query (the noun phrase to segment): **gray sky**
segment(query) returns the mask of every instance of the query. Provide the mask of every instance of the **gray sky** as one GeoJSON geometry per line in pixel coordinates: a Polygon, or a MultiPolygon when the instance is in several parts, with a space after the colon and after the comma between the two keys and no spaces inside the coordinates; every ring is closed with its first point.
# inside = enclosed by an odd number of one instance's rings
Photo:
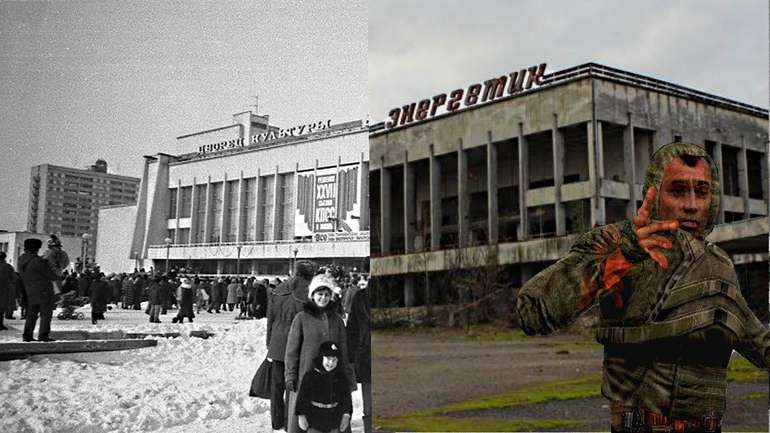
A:
{"type": "Polygon", "coordinates": [[[612,1],[608,0],[573,1],[561,0],[537,1],[533,0],[501,1],[444,1],[440,3],[400,1],[371,2],[369,9],[369,111],[373,122],[385,120],[389,109],[546,61],[549,72],[591,61],[664,80],[764,108],[768,108],[768,2],[763,0],[612,1]]]}
{"type": "Polygon", "coordinates": [[[338,122],[367,118],[366,93],[367,7],[366,0],[348,0],[331,2],[300,1],[166,2],[143,1],[41,2],[0,2],[0,99],[3,109],[0,118],[0,171],[3,183],[0,192],[0,229],[17,230],[26,228],[30,166],[47,163],[84,168],[99,158],[107,159],[110,172],[140,177],[144,155],[160,152],[177,153],[176,136],[231,124],[231,114],[249,109],[258,93],[260,114],[268,114],[277,126],[290,126],[328,119],[338,122]]]}

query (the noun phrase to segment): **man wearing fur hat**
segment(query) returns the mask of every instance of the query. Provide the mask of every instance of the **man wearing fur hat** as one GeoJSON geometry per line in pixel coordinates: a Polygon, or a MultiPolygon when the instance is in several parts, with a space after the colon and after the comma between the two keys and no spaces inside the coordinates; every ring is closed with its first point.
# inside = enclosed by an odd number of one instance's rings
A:
{"type": "Polygon", "coordinates": [[[40,325],[38,335],[38,341],[54,341],[49,338],[51,321],[55,297],[52,283],[59,280],[47,261],[37,254],[42,246],[42,241],[34,238],[24,240],[24,253],[19,257],[18,268],[26,292],[28,303],[28,309],[23,334],[23,341],[34,341],[33,333],[39,315],[40,317],[40,325]]]}
{"type": "Polygon", "coordinates": [[[266,337],[268,350],[267,357],[271,362],[271,381],[272,391],[270,409],[273,430],[285,429],[287,420],[286,407],[287,399],[284,380],[285,370],[284,359],[289,331],[295,315],[301,311],[306,300],[308,287],[317,269],[317,265],[313,261],[301,260],[296,263],[293,277],[280,284],[267,295],[267,328],[266,337]]]}
{"type": "Polygon", "coordinates": [[[751,311],[741,293],[733,265],[726,253],[704,239],[713,227],[719,208],[721,193],[717,168],[702,148],[686,143],[671,143],[654,152],[646,176],[644,202],[633,219],[596,228],[581,237],[566,256],[527,282],[517,296],[517,310],[522,328],[528,334],[546,334],[570,324],[580,313],[597,303],[601,317],[596,339],[604,345],[604,368],[602,393],[611,403],[611,431],[632,433],[652,431],[719,432],[726,403],[726,370],[733,348],[758,367],[767,369],[770,362],[770,333],[751,311]]]}

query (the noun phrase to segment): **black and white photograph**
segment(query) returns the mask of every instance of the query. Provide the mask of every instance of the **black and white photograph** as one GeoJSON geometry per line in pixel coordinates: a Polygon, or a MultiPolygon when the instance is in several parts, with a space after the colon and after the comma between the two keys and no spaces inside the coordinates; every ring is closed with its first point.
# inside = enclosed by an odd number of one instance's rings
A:
{"type": "Polygon", "coordinates": [[[54,1],[0,2],[0,145],[0,204],[0,431],[9,433],[184,432],[371,432],[368,275],[369,269],[367,2],[353,0],[336,2],[274,1],[54,1]]]}
{"type": "Polygon", "coordinates": [[[711,1],[587,2],[524,1],[371,2],[369,12],[370,202],[373,395],[375,427],[383,431],[547,431],[680,432],[767,431],[768,425],[768,128],[768,3],[711,1]]]}

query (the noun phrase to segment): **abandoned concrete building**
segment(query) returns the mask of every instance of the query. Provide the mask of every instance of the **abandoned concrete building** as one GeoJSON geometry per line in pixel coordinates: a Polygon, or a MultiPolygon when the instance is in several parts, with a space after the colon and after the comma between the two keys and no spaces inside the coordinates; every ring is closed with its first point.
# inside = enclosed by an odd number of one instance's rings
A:
{"type": "Polygon", "coordinates": [[[767,309],[768,259],[768,110],[634,73],[591,63],[543,75],[539,86],[479,105],[403,125],[382,123],[370,128],[371,271],[375,281],[374,306],[409,306],[455,302],[446,277],[456,268],[472,269],[491,262],[504,271],[510,284],[515,288],[566,253],[580,234],[593,227],[632,217],[643,199],[642,184],[651,153],[672,140],[703,145],[719,166],[723,193],[718,225],[709,238],[731,254],[742,284],[763,293],[767,309]]]}

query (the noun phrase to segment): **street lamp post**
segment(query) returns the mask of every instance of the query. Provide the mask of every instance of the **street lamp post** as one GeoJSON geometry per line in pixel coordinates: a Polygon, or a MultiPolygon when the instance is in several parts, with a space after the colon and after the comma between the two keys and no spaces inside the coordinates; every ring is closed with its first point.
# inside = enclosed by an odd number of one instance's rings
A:
{"type": "Polygon", "coordinates": [[[169,262],[170,246],[173,241],[170,237],[164,238],[164,242],[166,243],[166,254],[165,269],[165,273],[168,274],[169,268],[169,262]]]}
{"type": "Polygon", "coordinates": [[[295,268],[296,270],[296,265],[298,250],[297,248],[294,248],[292,252],[293,252],[293,257],[292,268],[290,271],[290,275],[294,276],[295,268]]]}
{"type": "Polygon", "coordinates": [[[240,273],[240,261],[241,251],[242,245],[240,244],[238,244],[236,245],[237,251],[236,270],[236,274],[239,275],[240,273]]]}

